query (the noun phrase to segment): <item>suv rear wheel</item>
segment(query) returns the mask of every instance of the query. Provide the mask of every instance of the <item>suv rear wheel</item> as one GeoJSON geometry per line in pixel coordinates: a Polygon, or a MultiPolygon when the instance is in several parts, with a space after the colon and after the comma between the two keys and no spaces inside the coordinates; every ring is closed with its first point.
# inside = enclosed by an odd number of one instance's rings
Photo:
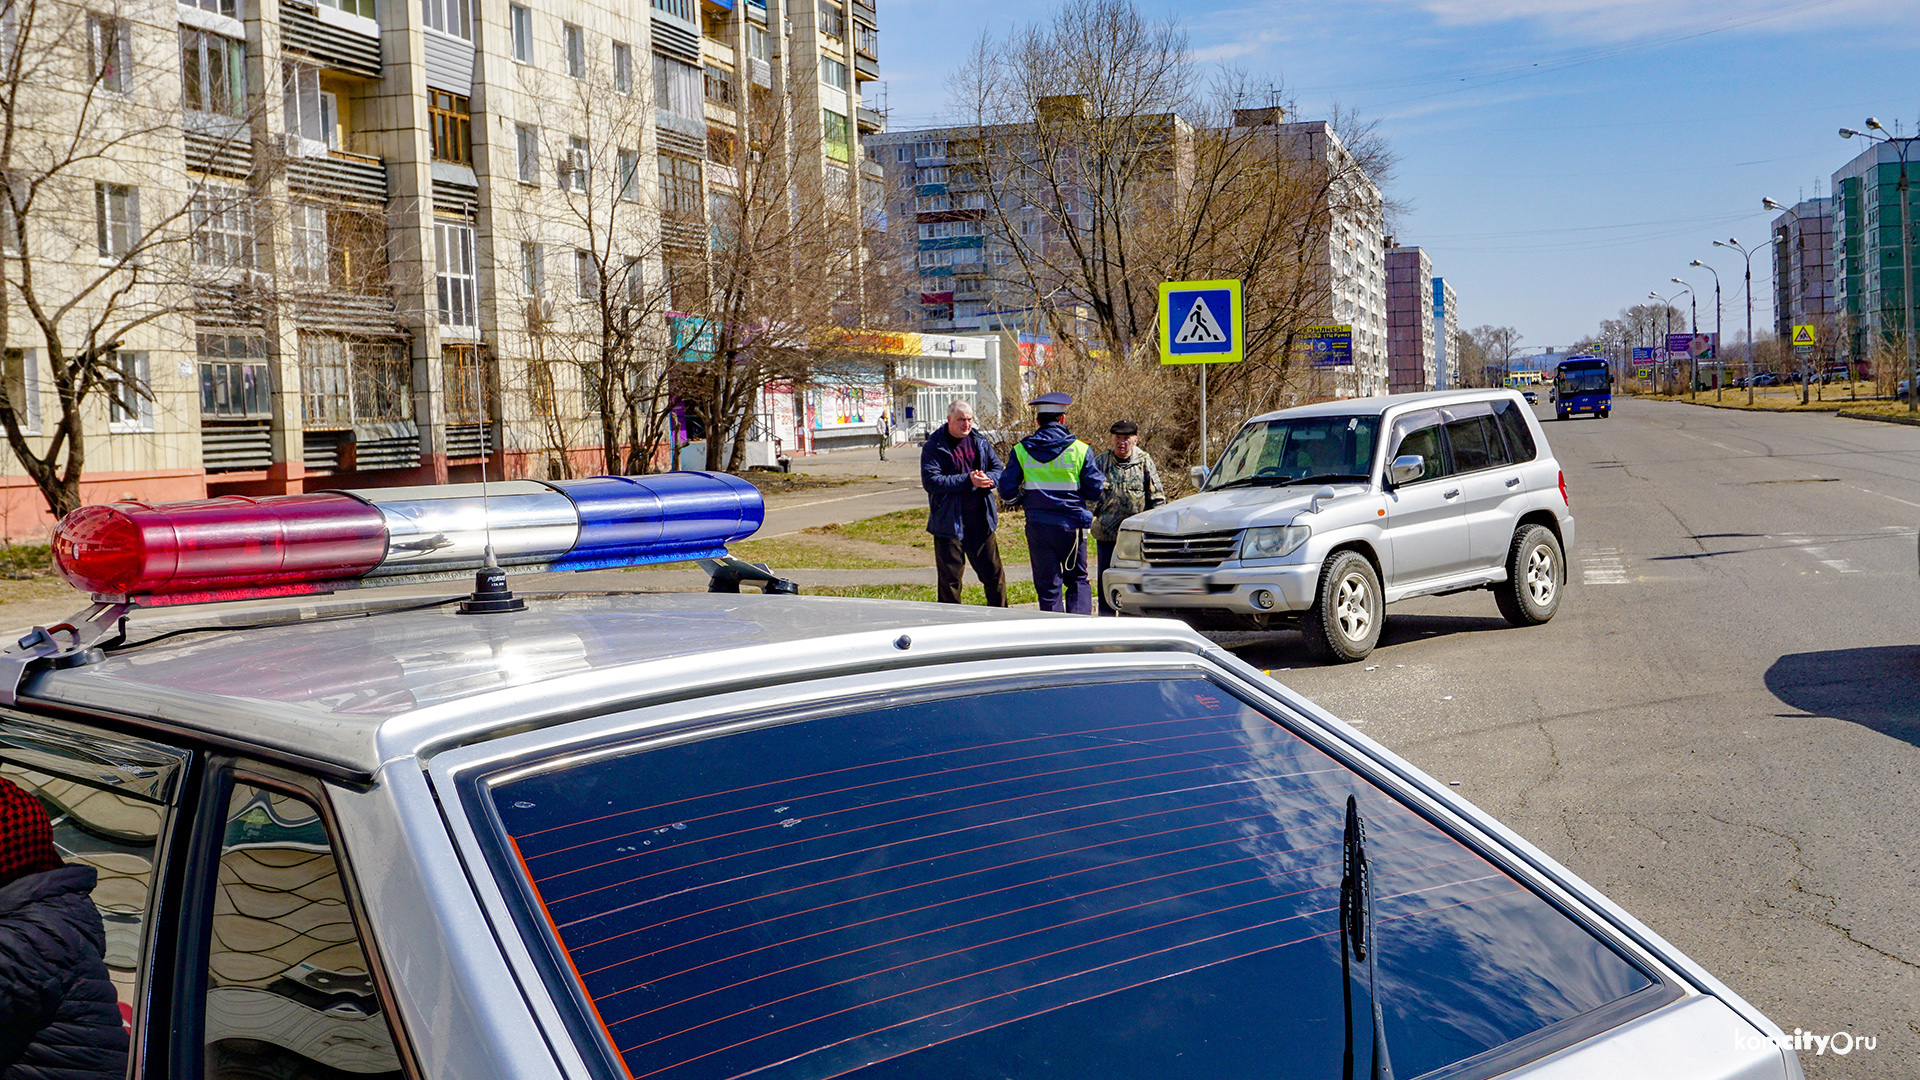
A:
{"type": "Polygon", "coordinates": [[[1355,662],[1368,656],[1378,641],[1384,618],[1384,598],[1377,575],[1368,559],[1353,551],[1340,551],[1329,556],[1323,566],[1315,602],[1302,618],[1300,626],[1309,652],[1317,658],[1337,662],[1355,662]]]}
{"type": "Polygon", "coordinates": [[[1550,529],[1537,524],[1523,526],[1515,531],[1507,560],[1508,580],[1494,587],[1497,604],[1502,615],[1512,624],[1522,626],[1538,625],[1549,621],[1556,613],[1565,579],[1564,557],[1559,540],[1550,529]]]}

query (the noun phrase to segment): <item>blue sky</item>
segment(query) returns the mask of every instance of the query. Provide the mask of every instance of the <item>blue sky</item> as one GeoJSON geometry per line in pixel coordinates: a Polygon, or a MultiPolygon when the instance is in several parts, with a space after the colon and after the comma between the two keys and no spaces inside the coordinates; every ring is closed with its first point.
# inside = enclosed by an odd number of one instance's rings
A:
{"type": "MultiPolygon", "coordinates": [[[[1743,262],[1712,239],[1764,244],[1772,214],[1760,209],[1764,195],[1786,202],[1825,193],[1831,172],[1863,148],[1835,134],[1872,116],[1911,135],[1920,121],[1920,4],[1912,0],[1672,0],[1199,0],[1183,5],[1137,0],[1148,15],[1178,14],[1200,59],[1239,66],[1292,93],[1300,120],[1324,117],[1335,103],[1379,121],[1402,160],[1389,194],[1411,205],[1395,229],[1399,243],[1421,245],[1460,294],[1461,326],[1513,325],[1531,348],[1568,344],[1657,287],[1669,296],[1676,276],[1699,288],[1701,330],[1713,330],[1713,277],[1686,264],[1697,257],[1720,271],[1728,339],[1744,326],[1743,262]]],[[[1051,10],[1047,5],[998,0],[886,0],[882,7],[882,69],[892,130],[928,125],[947,110],[946,78],[984,30],[1002,31],[1051,10]]],[[[1765,253],[1754,257],[1754,326],[1771,326],[1771,278],[1765,253]]]]}

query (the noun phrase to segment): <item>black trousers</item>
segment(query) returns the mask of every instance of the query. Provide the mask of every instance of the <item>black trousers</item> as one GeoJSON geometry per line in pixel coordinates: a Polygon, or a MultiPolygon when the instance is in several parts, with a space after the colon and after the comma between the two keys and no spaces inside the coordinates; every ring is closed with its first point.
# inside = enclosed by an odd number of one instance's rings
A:
{"type": "Polygon", "coordinates": [[[985,591],[987,606],[1007,607],[1006,577],[995,533],[986,532],[982,535],[959,539],[939,536],[933,537],[939,602],[957,604],[962,602],[962,582],[965,565],[970,562],[985,591]]]}

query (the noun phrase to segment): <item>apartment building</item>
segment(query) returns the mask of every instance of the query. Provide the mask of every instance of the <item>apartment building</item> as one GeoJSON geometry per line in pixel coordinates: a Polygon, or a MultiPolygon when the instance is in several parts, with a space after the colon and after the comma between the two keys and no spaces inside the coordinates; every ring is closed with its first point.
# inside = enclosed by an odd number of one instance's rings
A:
{"type": "MultiPolygon", "coordinates": [[[[1839,329],[1831,323],[1836,310],[1834,291],[1833,199],[1825,197],[1800,201],[1772,222],[1776,335],[1790,342],[1793,325],[1815,325],[1823,340],[1839,329]]],[[[1823,342],[1822,352],[1831,352],[1832,342],[1823,342]]]]}
{"type": "Polygon", "coordinates": [[[1457,378],[1456,370],[1459,362],[1459,330],[1456,291],[1443,277],[1434,277],[1432,285],[1434,350],[1433,390],[1452,389],[1457,378]]]}
{"type": "MultiPolygon", "coordinates": [[[[83,236],[60,254],[50,242],[31,245],[38,272],[135,280],[147,314],[112,326],[107,385],[82,415],[87,445],[83,500],[279,494],[334,488],[556,475],[599,467],[594,416],[606,391],[578,331],[602,320],[610,291],[645,333],[665,338],[672,314],[699,312],[717,229],[749,163],[781,146],[806,148],[802,179],[846,199],[848,230],[862,229],[862,201],[876,198],[881,169],[864,158],[863,138],[883,126],[862,91],[877,75],[877,12],[867,0],[651,0],[644,6],[593,0],[181,0],[132,0],[106,16],[57,0],[34,0],[70,27],[44,47],[80,55],[28,125],[109,139],[113,152],[63,164],[73,206],[30,210],[16,226],[27,237],[83,236]],[[777,133],[750,130],[755,94],[785,103],[777,133]]],[[[6,378],[23,425],[44,449],[56,409],[45,336],[11,303],[6,378]]],[[[0,472],[5,536],[30,536],[49,525],[39,494],[10,457],[0,472]]],[[[51,167],[16,155],[14,176],[51,167]]]]}
{"type": "Polygon", "coordinates": [[[1389,392],[1400,393],[1435,389],[1436,345],[1436,323],[1433,313],[1434,280],[1431,262],[1425,251],[1417,246],[1392,246],[1391,240],[1385,257],[1387,276],[1387,328],[1390,374],[1389,392]]]}
{"type": "MultiPolygon", "coordinates": [[[[1857,363],[1872,361],[1877,349],[1895,347],[1906,318],[1903,293],[1903,252],[1900,238],[1901,214],[1898,186],[1900,171],[1899,147],[1876,142],[1832,174],[1831,180],[1833,310],[1845,323],[1839,337],[1839,358],[1857,363]]],[[[1920,181],[1920,164],[1910,164],[1907,221],[1920,224],[1920,181]]]]}

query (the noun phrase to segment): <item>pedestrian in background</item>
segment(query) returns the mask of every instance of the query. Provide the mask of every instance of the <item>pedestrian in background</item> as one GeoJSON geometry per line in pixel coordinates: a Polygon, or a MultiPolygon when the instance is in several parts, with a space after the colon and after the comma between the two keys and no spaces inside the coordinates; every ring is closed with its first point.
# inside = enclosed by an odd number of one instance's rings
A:
{"type": "Polygon", "coordinates": [[[65,864],[53,843],[50,819],[38,799],[9,780],[0,779],[0,1077],[57,1077],[66,1080],[121,1080],[126,1074],[129,1042],[120,1012],[117,992],[104,961],[104,925],[90,894],[97,883],[97,871],[90,866],[65,864]]]}
{"type": "Polygon", "coordinates": [[[1095,454],[1094,459],[1105,479],[1105,486],[1094,515],[1092,534],[1097,543],[1097,571],[1094,583],[1100,615],[1117,615],[1102,584],[1105,571],[1110,568],[1119,524],[1126,518],[1164,504],[1167,500],[1156,465],[1148,452],[1138,447],[1138,428],[1132,421],[1123,419],[1110,426],[1112,446],[1095,454]]]}
{"type": "Polygon", "coordinates": [[[878,445],[878,456],[881,461],[887,460],[887,455],[890,442],[891,426],[889,415],[885,410],[879,414],[877,421],[878,445]]]}
{"type": "Polygon", "coordinates": [[[1033,579],[1041,610],[1092,614],[1087,561],[1087,532],[1093,521],[1091,507],[1101,499],[1104,478],[1086,443],[1075,438],[1066,427],[1064,414],[1072,399],[1064,393],[1048,393],[1029,402],[1036,412],[1037,429],[1019,442],[998,483],[1002,497],[1023,504],[1033,579]]]}
{"type": "Polygon", "coordinates": [[[926,529],[934,538],[939,602],[961,604],[963,570],[969,562],[980,580],[989,606],[1007,607],[1005,572],[997,542],[998,509],[993,494],[1004,467],[989,439],[973,428],[974,413],[967,401],[954,400],[949,407],[946,423],[932,432],[924,442],[921,454],[922,481],[929,498],[929,516],[926,529]]]}

